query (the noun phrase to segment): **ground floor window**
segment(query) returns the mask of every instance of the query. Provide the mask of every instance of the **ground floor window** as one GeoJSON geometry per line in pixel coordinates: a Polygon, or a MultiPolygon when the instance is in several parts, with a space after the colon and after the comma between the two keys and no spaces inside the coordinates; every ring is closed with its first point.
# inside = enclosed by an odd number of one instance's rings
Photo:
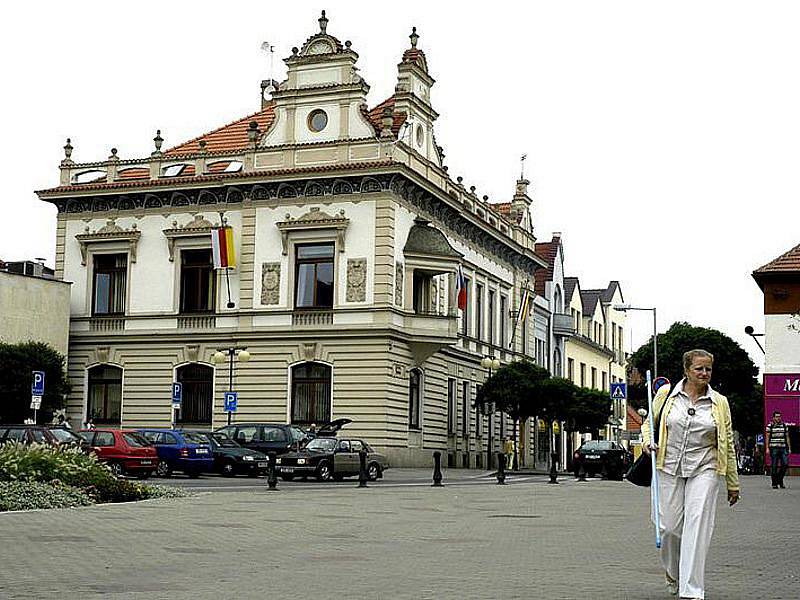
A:
{"type": "Polygon", "coordinates": [[[309,425],[328,423],[331,419],[331,384],[332,368],[324,364],[315,362],[306,362],[292,368],[292,379],[291,414],[293,423],[309,425]]]}
{"type": "Polygon", "coordinates": [[[410,429],[420,429],[420,414],[421,404],[420,400],[421,392],[421,371],[418,369],[411,369],[409,376],[409,396],[408,425],[410,429]]]}
{"type": "Polygon", "coordinates": [[[177,422],[183,424],[196,424],[211,425],[212,419],[213,395],[213,375],[214,371],[212,367],[196,363],[192,363],[178,368],[176,372],[176,380],[182,384],[182,397],[181,408],[178,414],[177,422]]]}
{"type": "Polygon", "coordinates": [[[107,365],[100,365],[88,369],[88,395],[87,420],[92,419],[96,425],[120,425],[121,419],[122,373],[122,368],[107,365]]]}

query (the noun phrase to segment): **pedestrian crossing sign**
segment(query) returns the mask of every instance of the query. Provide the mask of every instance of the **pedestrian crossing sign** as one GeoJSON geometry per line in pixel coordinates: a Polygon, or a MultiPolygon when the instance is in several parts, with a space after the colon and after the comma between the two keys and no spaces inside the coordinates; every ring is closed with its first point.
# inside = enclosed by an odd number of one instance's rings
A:
{"type": "Polygon", "coordinates": [[[627,396],[626,391],[626,383],[622,382],[615,383],[611,383],[610,392],[610,398],[613,400],[626,400],[627,396]]]}

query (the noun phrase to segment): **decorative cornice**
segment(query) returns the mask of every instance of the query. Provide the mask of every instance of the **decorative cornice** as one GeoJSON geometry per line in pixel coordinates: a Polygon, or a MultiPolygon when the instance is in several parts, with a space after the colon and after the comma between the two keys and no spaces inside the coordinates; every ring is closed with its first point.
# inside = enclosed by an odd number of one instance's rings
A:
{"type": "Polygon", "coordinates": [[[344,252],[345,248],[344,239],[344,234],[351,221],[346,217],[343,209],[340,211],[338,216],[332,216],[320,210],[320,207],[311,207],[309,211],[303,215],[294,219],[287,213],[285,221],[277,223],[277,227],[281,231],[282,241],[282,251],[283,255],[287,255],[288,251],[288,237],[290,232],[295,231],[320,230],[332,229],[336,231],[337,239],[337,246],[340,252],[344,252]]]}
{"type": "MultiPolygon", "coordinates": [[[[174,263],[174,250],[177,239],[194,238],[210,236],[212,229],[217,227],[200,215],[198,214],[194,216],[193,220],[183,226],[179,226],[177,221],[173,221],[171,228],[162,230],[167,240],[169,256],[169,261],[174,263]]],[[[222,224],[226,224],[224,218],[222,224]]]]}
{"type": "Polygon", "coordinates": [[[110,218],[105,225],[94,232],[90,232],[90,228],[87,226],[84,233],[75,236],[80,246],[81,256],[81,263],[84,267],[87,262],[88,246],[95,243],[126,241],[129,243],[131,263],[136,263],[136,250],[138,242],[141,236],[141,231],[137,230],[137,225],[133,224],[130,229],[126,230],[117,225],[114,218],[110,218]]]}

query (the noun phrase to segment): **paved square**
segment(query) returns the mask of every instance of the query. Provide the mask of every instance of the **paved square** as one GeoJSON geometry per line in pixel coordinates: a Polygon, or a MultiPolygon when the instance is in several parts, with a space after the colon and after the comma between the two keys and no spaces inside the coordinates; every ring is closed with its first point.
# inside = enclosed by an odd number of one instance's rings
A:
{"type": "MultiPolygon", "coordinates": [[[[459,480],[439,489],[431,488],[421,473],[417,479],[397,469],[383,481],[360,491],[355,481],[337,485],[283,485],[277,494],[254,488],[232,491],[226,487],[189,498],[59,511],[0,514],[0,598],[352,598],[356,599],[667,598],[649,524],[647,491],[621,482],[593,481],[583,484],[568,479],[558,486],[547,485],[543,476],[525,477],[503,487],[459,471],[459,480]]],[[[800,546],[800,481],[789,479],[790,490],[772,491],[767,477],[743,477],[743,502],[732,509],[720,506],[707,574],[708,599],[799,598],[798,561],[800,546]]]]}

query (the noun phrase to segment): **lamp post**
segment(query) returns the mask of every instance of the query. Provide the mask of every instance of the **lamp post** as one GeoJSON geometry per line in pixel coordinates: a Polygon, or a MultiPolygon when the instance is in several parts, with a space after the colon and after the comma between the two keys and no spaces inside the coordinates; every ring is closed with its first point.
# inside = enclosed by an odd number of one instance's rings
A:
{"type": "MultiPolygon", "coordinates": [[[[216,353],[212,356],[212,361],[217,364],[225,363],[226,357],[229,361],[229,382],[228,391],[233,392],[233,374],[234,356],[240,362],[245,363],[249,361],[251,357],[250,353],[246,351],[246,347],[231,346],[227,348],[218,349],[216,353]]],[[[227,421],[227,425],[231,424],[232,413],[228,410],[227,421]]]]}
{"type": "Polygon", "coordinates": [[[766,350],[764,348],[757,338],[759,337],[763,337],[766,335],[763,333],[754,333],[754,327],[747,325],[744,330],[747,335],[751,336],[761,350],[764,355],[766,350]]]}
{"type": "Polygon", "coordinates": [[[657,314],[655,306],[651,308],[643,307],[635,307],[628,304],[619,304],[617,305],[612,305],[614,310],[622,312],[626,312],[630,310],[645,311],[652,311],[653,315],[653,338],[654,360],[654,378],[658,378],[658,368],[657,357],[658,353],[657,340],[657,314]]]}
{"type": "MultiPolygon", "coordinates": [[[[487,469],[491,469],[493,445],[492,435],[493,431],[492,420],[493,410],[489,411],[489,406],[485,404],[485,411],[489,416],[489,438],[487,441],[487,469]]],[[[485,369],[488,369],[488,378],[492,378],[492,369],[496,370],[500,368],[501,364],[499,360],[493,356],[487,355],[482,358],[480,365],[485,369]]]]}

